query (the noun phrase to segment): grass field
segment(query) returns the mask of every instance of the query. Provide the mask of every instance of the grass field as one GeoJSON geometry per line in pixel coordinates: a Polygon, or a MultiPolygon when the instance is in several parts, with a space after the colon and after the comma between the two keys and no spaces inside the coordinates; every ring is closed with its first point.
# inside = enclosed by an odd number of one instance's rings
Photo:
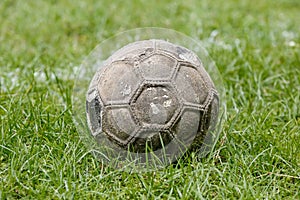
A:
{"type": "Polygon", "coordinates": [[[255,2],[247,0],[208,1],[187,0],[182,2],[156,1],[98,1],[94,0],[80,1],[64,0],[60,1],[52,0],[1,0],[0,5],[0,199],[171,199],[300,199],[300,6],[300,2],[296,0],[264,0],[255,2]],[[178,167],[170,166],[160,171],[141,173],[132,173],[106,168],[90,154],[80,139],[71,116],[71,97],[74,80],[74,71],[93,48],[100,42],[116,33],[133,28],[149,26],[158,26],[177,30],[202,41],[218,67],[223,79],[227,93],[227,120],[224,125],[220,138],[212,154],[198,161],[192,157],[185,162],[180,161],[178,167]]]}

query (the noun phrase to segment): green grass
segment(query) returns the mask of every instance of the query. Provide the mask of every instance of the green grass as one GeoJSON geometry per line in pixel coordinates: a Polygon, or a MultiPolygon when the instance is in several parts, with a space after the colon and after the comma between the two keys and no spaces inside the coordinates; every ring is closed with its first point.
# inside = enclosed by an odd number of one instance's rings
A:
{"type": "Polygon", "coordinates": [[[41,1],[1,0],[0,8],[0,199],[104,199],[108,198],[123,199],[221,199],[226,198],[237,199],[300,199],[300,175],[300,8],[300,3],[296,0],[265,0],[256,2],[248,0],[204,1],[188,0],[183,3],[162,1],[97,1],[45,0],[41,1]],[[217,145],[211,155],[198,161],[192,157],[187,162],[180,161],[178,167],[170,166],[160,171],[141,173],[130,173],[104,167],[101,163],[92,156],[80,140],[71,116],[71,97],[74,80],[74,70],[97,44],[115,33],[133,28],[148,26],[156,26],[174,29],[201,40],[218,66],[226,88],[228,116],[217,145]]]}

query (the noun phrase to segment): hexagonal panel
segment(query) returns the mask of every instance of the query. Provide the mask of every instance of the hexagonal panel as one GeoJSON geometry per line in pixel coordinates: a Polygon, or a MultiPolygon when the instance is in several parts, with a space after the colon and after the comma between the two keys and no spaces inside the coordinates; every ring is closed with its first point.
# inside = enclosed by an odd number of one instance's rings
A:
{"type": "Polygon", "coordinates": [[[161,149],[172,141],[173,137],[171,133],[168,133],[170,132],[166,130],[156,131],[146,130],[143,130],[139,131],[134,140],[130,142],[129,146],[131,151],[135,152],[139,152],[143,153],[150,150],[155,151],[161,149]]]}
{"type": "Polygon", "coordinates": [[[104,104],[109,104],[112,102],[116,102],[129,103],[130,98],[135,92],[139,85],[142,81],[138,75],[134,72],[134,67],[124,62],[121,61],[113,63],[105,70],[100,78],[99,82],[98,87],[99,92],[104,104]]]}
{"type": "Polygon", "coordinates": [[[86,107],[87,121],[91,131],[92,135],[94,135],[94,136],[100,133],[102,128],[101,117],[102,117],[101,114],[103,107],[99,96],[96,90],[97,89],[91,88],[87,94],[86,103],[86,107]]]}
{"type": "Polygon", "coordinates": [[[207,118],[206,116],[207,126],[205,127],[206,131],[209,127],[213,131],[216,125],[218,120],[219,110],[219,98],[217,94],[213,92],[211,92],[211,102],[207,103],[209,104],[208,109],[206,112],[207,118]]]}
{"type": "Polygon", "coordinates": [[[119,141],[121,144],[126,145],[130,138],[134,136],[135,132],[139,127],[135,122],[134,118],[132,117],[131,110],[129,107],[121,107],[116,106],[112,107],[109,107],[104,110],[103,117],[103,131],[108,135],[115,140],[119,141]]]}
{"type": "Polygon", "coordinates": [[[139,41],[132,43],[131,43],[120,49],[113,53],[115,54],[108,59],[112,62],[118,60],[132,60],[132,61],[138,58],[138,60],[141,59],[150,54],[153,53],[154,49],[154,41],[150,40],[147,40],[143,41],[139,41]]]}
{"type": "Polygon", "coordinates": [[[200,111],[187,108],[184,108],[184,109],[180,117],[177,121],[175,125],[171,129],[174,134],[174,136],[179,143],[187,148],[188,148],[188,145],[192,144],[192,143],[197,135],[201,126],[202,121],[201,120],[202,116],[202,112],[200,111]]]}
{"type": "Polygon", "coordinates": [[[201,61],[200,60],[196,54],[189,50],[184,47],[169,43],[169,42],[164,41],[160,40],[162,41],[157,41],[155,45],[156,45],[156,49],[159,51],[162,51],[172,55],[173,56],[177,59],[186,62],[191,63],[194,65],[201,65],[201,61]]]}
{"type": "Polygon", "coordinates": [[[135,100],[133,101],[133,105],[134,111],[137,117],[145,126],[149,125],[154,127],[156,126],[161,127],[158,125],[166,125],[174,117],[174,115],[178,114],[178,110],[180,109],[180,102],[177,97],[172,88],[168,85],[145,85],[137,96],[135,100]]]}
{"type": "Polygon", "coordinates": [[[177,73],[175,79],[176,88],[178,89],[179,94],[180,98],[181,96],[186,102],[199,104],[203,105],[205,101],[209,91],[205,84],[205,82],[204,78],[196,68],[188,66],[182,65],[181,65],[178,72],[177,73]]]}
{"type": "Polygon", "coordinates": [[[173,70],[174,70],[177,63],[175,59],[159,54],[155,54],[143,60],[139,65],[139,67],[143,75],[146,80],[163,80],[170,79],[172,75],[173,70]]]}

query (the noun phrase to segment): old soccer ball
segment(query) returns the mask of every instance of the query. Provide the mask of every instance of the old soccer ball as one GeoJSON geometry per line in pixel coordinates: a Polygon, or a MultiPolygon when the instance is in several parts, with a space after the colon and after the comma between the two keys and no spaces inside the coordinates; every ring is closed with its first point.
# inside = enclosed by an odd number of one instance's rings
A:
{"type": "Polygon", "coordinates": [[[103,67],[97,71],[90,84],[86,99],[86,107],[87,119],[90,131],[97,141],[99,136],[108,138],[111,143],[122,149],[137,153],[142,153],[146,151],[157,151],[169,148],[169,152],[176,151],[177,147],[186,150],[190,149],[195,150],[202,146],[209,129],[213,128],[217,122],[219,103],[218,93],[210,77],[204,68],[201,61],[195,53],[183,47],[161,40],[152,40],[137,41],[118,50],[105,61],[103,67]]]}

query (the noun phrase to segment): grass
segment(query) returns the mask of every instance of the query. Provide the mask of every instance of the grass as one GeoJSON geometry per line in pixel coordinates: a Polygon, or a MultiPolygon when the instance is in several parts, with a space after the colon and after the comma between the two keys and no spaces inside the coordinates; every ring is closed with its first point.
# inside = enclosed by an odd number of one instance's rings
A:
{"type": "Polygon", "coordinates": [[[41,1],[1,0],[0,8],[0,199],[153,199],[157,198],[168,199],[300,199],[300,52],[300,3],[296,0],[264,0],[255,3],[249,0],[237,1],[233,0],[213,2],[206,0],[202,1],[188,0],[183,3],[162,1],[132,1],[124,4],[124,1],[73,1],[69,0],[57,1],[41,1]],[[179,161],[178,167],[170,166],[160,171],[143,173],[131,173],[105,167],[91,155],[81,141],[72,121],[70,99],[74,82],[74,71],[80,64],[84,58],[97,44],[115,33],[133,28],[146,26],[156,26],[174,29],[201,40],[218,66],[226,87],[228,116],[217,145],[211,155],[198,161],[192,157],[186,161],[179,161]]]}

